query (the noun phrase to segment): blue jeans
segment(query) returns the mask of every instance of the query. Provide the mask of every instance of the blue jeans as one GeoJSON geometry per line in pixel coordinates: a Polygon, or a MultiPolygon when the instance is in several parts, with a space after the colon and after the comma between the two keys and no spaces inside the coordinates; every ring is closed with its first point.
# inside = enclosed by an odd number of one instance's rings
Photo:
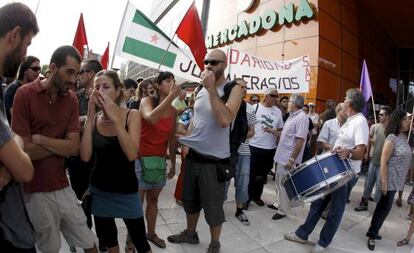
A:
{"type": "Polygon", "coordinates": [[[375,196],[374,198],[376,202],[378,202],[381,196],[380,181],[380,165],[375,165],[371,162],[369,166],[368,173],[365,180],[364,187],[363,198],[368,201],[368,200],[371,195],[374,184],[376,187],[375,196]]]}
{"type": "Polygon", "coordinates": [[[344,212],[347,199],[348,195],[349,184],[344,185],[329,195],[324,198],[312,202],[308,215],[304,224],[299,227],[295,232],[298,237],[307,240],[309,235],[311,234],[318,222],[324,210],[330,201],[331,203],[329,209],[327,218],[325,223],[320,233],[320,237],[318,243],[321,247],[327,247],[331,242],[335,234],[338,229],[344,212]]]}
{"type": "MultiPolygon", "coordinates": [[[[250,155],[240,155],[239,153],[238,163],[237,161],[236,168],[236,172],[234,178],[235,187],[236,191],[235,198],[237,203],[241,204],[246,203],[249,199],[248,189],[250,174],[250,155]]],[[[230,181],[226,181],[225,195],[225,199],[227,199],[228,188],[229,188],[230,181]]]]}

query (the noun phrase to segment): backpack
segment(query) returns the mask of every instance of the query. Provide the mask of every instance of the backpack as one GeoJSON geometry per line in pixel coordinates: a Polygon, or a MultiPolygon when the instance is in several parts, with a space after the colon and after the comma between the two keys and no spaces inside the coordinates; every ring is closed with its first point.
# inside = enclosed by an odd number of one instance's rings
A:
{"type": "MultiPolygon", "coordinates": [[[[230,132],[229,136],[230,144],[230,153],[236,153],[240,145],[246,140],[248,131],[248,125],[246,109],[246,102],[242,99],[239,109],[235,118],[233,122],[230,127],[230,132]]],[[[231,93],[232,88],[236,85],[238,85],[234,80],[225,84],[224,89],[224,95],[220,98],[226,103],[231,93]]],[[[199,85],[195,91],[196,96],[203,86],[199,85]]]]}

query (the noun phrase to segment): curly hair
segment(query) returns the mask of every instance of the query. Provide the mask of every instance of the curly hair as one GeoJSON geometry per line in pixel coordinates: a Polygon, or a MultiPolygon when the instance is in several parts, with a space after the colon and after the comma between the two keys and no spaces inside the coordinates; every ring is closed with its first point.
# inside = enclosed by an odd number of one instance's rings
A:
{"type": "Polygon", "coordinates": [[[407,115],[406,111],[405,111],[401,109],[395,109],[391,114],[390,120],[389,121],[386,127],[385,132],[385,136],[387,136],[390,134],[399,135],[401,132],[401,123],[407,115]]]}

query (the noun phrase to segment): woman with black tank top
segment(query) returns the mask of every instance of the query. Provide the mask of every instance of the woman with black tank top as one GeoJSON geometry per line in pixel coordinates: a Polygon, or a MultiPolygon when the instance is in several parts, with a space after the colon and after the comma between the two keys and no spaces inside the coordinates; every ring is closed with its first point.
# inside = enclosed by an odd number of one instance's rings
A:
{"type": "Polygon", "coordinates": [[[134,164],[139,148],[141,122],[139,112],[120,107],[122,96],[122,85],[116,72],[108,70],[103,70],[96,74],[94,89],[89,101],[87,118],[80,147],[81,159],[86,162],[94,155],[95,163],[90,181],[90,190],[92,194],[91,210],[94,217],[96,232],[101,244],[105,246],[109,252],[119,252],[117,237],[117,229],[114,218],[123,218],[134,245],[139,252],[151,252],[145,233],[145,226],[142,208],[137,190],[138,183],[134,170],[134,164]],[[100,108],[102,112],[96,113],[96,105],[100,108]]]}

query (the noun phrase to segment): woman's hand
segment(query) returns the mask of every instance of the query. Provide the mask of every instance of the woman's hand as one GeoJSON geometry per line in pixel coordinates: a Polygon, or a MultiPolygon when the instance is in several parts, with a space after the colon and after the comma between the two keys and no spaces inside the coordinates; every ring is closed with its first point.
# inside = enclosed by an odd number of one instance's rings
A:
{"type": "Polygon", "coordinates": [[[94,119],[96,112],[96,104],[97,100],[98,92],[97,90],[94,90],[89,98],[88,105],[87,118],[92,119],[90,120],[94,119]]]}
{"type": "Polygon", "coordinates": [[[387,182],[381,182],[381,190],[383,195],[386,196],[387,194],[387,182]]]}
{"type": "Polygon", "coordinates": [[[99,101],[102,106],[102,108],[105,113],[113,123],[120,123],[121,121],[120,108],[110,97],[105,94],[100,94],[100,96],[98,98],[99,101]]]}
{"type": "Polygon", "coordinates": [[[181,89],[181,85],[176,83],[173,79],[173,82],[170,88],[170,92],[171,96],[175,97],[174,98],[178,96],[180,93],[181,89]]]}

